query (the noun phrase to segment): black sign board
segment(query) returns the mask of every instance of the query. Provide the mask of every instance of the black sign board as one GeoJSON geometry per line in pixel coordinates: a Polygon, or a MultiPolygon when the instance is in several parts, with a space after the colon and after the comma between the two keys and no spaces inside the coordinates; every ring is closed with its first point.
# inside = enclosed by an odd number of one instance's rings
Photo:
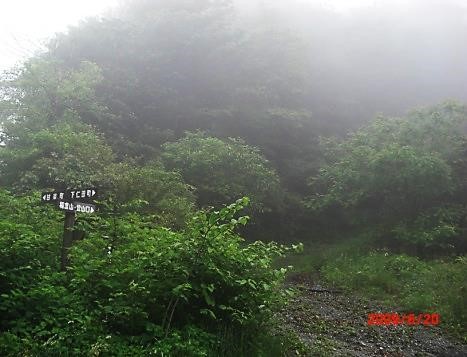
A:
{"type": "Polygon", "coordinates": [[[76,212],[89,213],[94,213],[96,210],[96,206],[88,203],[78,202],[74,202],[75,210],[76,212]]]}
{"type": "Polygon", "coordinates": [[[63,210],[70,212],[74,212],[75,211],[75,207],[74,203],[66,201],[58,201],[58,207],[63,210]]]}
{"type": "Polygon", "coordinates": [[[96,188],[86,188],[82,189],[76,189],[48,192],[43,192],[41,195],[41,201],[45,203],[55,203],[58,207],[60,209],[65,211],[64,228],[63,239],[61,253],[61,271],[65,271],[69,263],[68,255],[68,251],[71,247],[73,242],[73,232],[76,216],[76,212],[87,213],[94,213],[96,210],[96,206],[87,202],[93,200],[97,193],[96,188]],[[77,200],[82,201],[86,202],[78,202],[77,200]]]}
{"type": "Polygon", "coordinates": [[[41,195],[41,200],[42,202],[51,203],[56,202],[60,200],[64,200],[65,198],[66,192],[64,191],[57,191],[53,192],[43,192],[41,195]]]}
{"type": "Polygon", "coordinates": [[[87,200],[85,201],[91,200],[96,196],[97,192],[96,188],[86,188],[84,189],[76,189],[59,191],[47,192],[43,192],[41,195],[41,201],[47,203],[54,203],[60,201],[73,201],[78,199],[83,200],[87,200]]]}
{"type": "Polygon", "coordinates": [[[70,199],[74,200],[75,199],[92,199],[96,194],[97,193],[95,188],[90,188],[86,189],[82,189],[72,190],[67,191],[68,194],[70,199]]]}
{"type": "Polygon", "coordinates": [[[58,208],[65,211],[70,212],[71,212],[94,213],[96,210],[96,206],[88,203],[78,202],[58,201],[58,208]]]}

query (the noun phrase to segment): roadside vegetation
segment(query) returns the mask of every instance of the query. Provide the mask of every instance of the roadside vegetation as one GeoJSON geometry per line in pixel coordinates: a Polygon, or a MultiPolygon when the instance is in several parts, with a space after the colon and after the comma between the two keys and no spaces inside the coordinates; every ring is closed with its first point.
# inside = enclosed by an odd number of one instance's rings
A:
{"type": "Polygon", "coordinates": [[[310,182],[314,192],[308,202],[309,207],[319,214],[335,214],[350,233],[348,239],[337,237],[332,245],[312,251],[297,263],[302,270],[319,271],[323,279],[332,284],[352,290],[372,299],[376,299],[406,312],[422,313],[439,312],[444,326],[466,339],[465,319],[467,312],[466,275],[467,271],[466,250],[466,158],[467,142],[462,130],[465,120],[464,108],[455,103],[447,103],[441,106],[414,111],[405,118],[378,118],[369,125],[340,142],[326,141],[328,162],[310,182]]]}
{"type": "Polygon", "coordinates": [[[466,341],[467,336],[464,322],[466,317],[466,278],[467,264],[465,256],[439,258],[434,260],[430,259],[423,259],[405,254],[397,254],[381,249],[377,250],[364,245],[361,240],[352,240],[344,244],[319,244],[313,245],[313,249],[305,249],[304,253],[290,256],[281,262],[294,262],[294,269],[289,278],[304,276],[326,286],[331,289],[342,289],[346,293],[356,294],[364,299],[378,302],[387,307],[384,312],[396,312],[400,314],[413,313],[439,313],[441,317],[440,326],[448,331],[454,336],[466,341]]]}
{"type": "Polygon", "coordinates": [[[183,231],[176,232],[154,224],[152,219],[134,213],[115,216],[104,211],[100,215],[89,218],[80,217],[80,227],[87,232],[86,239],[76,242],[71,252],[71,266],[65,273],[59,272],[60,222],[57,211],[36,205],[36,195],[19,199],[1,190],[0,250],[2,257],[0,264],[0,302],[1,320],[0,351],[2,355],[173,355],[188,356],[239,354],[243,355],[282,354],[291,346],[285,338],[273,330],[273,312],[285,305],[290,292],[281,288],[287,268],[274,269],[271,265],[274,260],[292,249],[273,243],[256,242],[247,244],[235,231],[237,226],[246,224],[249,218],[238,214],[250,202],[245,198],[216,211],[201,211],[194,215],[183,231]]]}

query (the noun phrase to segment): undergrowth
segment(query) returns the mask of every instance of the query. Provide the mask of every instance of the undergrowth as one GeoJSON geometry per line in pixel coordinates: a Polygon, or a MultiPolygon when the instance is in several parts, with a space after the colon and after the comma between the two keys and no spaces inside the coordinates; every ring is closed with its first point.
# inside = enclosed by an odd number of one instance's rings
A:
{"type": "Polygon", "coordinates": [[[467,316],[467,292],[466,287],[467,265],[467,257],[458,257],[453,260],[424,261],[419,258],[405,255],[394,255],[387,252],[372,252],[367,255],[342,256],[325,264],[321,270],[322,276],[329,282],[351,290],[357,291],[370,298],[379,300],[388,305],[397,306],[407,312],[421,313],[426,312],[435,312],[440,313],[443,325],[467,339],[465,323],[467,316]]]}
{"type": "Polygon", "coordinates": [[[441,317],[441,326],[452,332],[467,342],[467,330],[465,324],[467,317],[467,256],[434,260],[424,260],[420,258],[403,254],[394,254],[384,250],[372,250],[365,240],[359,239],[333,245],[312,245],[312,249],[303,254],[287,257],[287,263],[293,263],[295,272],[320,274],[320,278],[330,285],[358,293],[364,297],[379,301],[387,306],[397,307],[400,311],[417,313],[428,312],[438,312],[441,317]]]}
{"type": "Polygon", "coordinates": [[[273,319],[275,312],[286,304],[291,292],[281,286],[288,268],[272,268],[272,262],[292,249],[275,243],[247,242],[236,233],[238,227],[246,224],[249,217],[237,215],[249,202],[244,198],[217,211],[200,211],[187,225],[185,231],[177,232],[157,225],[150,218],[133,213],[120,216],[110,216],[106,213],[80,220],[79,227],[88,234],[86,238],[75,242],[70,254],[70,264],[66,272],[59,272],[60,227],[56,212],[43,206],[31,205],[34,197],[16,198],[6,192],[0,193],[0,356],[230,356],[280,356],[295,345],[288,336],[274,331],[273,319]]]}

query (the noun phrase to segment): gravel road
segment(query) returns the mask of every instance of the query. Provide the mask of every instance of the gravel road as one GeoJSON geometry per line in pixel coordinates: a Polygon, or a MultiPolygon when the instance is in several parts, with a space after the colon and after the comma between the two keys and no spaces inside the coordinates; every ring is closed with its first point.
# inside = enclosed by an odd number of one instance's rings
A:
{"type": "Polygon", "coordinates": [[[310,351],[304,352],[295,351],[295,355],[326,356],[444,356],[448,357],[467,356],[467,345],[453,339],[441,327],[427,326],[408,326],[404,325],[390,326],[368,326],[368,313],[398,312],[396,308],[391,310],[376,303],[332,289],[318,285],[313,279],[300,279],[289,282],[292,287],[296,288],[299,292],[288,307],[282,311],[279,317],[283,325],[296,333],[310,351]]]}

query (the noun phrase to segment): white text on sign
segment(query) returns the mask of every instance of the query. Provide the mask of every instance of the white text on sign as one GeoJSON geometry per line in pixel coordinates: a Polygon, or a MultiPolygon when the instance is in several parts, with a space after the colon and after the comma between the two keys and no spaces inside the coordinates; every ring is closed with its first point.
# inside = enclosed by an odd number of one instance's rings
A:
{"type": "Polygon", "coordinates": [[[96,191],[92,189],[88,189],[86,190],[78,190],[70,191],[70,196],[72,199],[81,198],[89,198],[93,197],[96,193],[96,191]]]}
{"type": "Polygon", "coordinates": [[[81,203],[75,203],[75,208],[76,212],[89,213],[94,213],[95,211],[95,206],[93,205],[81,203]]]}

